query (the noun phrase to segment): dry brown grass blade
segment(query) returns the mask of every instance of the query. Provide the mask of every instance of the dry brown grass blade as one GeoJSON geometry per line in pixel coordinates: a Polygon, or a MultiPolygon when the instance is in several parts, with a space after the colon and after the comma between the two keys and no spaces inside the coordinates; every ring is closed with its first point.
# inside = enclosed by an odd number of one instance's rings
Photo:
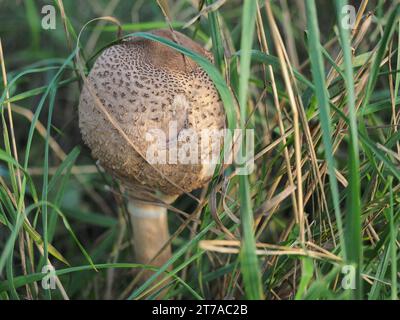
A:
{"type": "MultiPolygon", "coordinates": [[[[328,207],[325,194],[324,186],[322,182],[322,176],[320,172],[313,139],[311,133],[308,123],[301,97],[297,85],[294,75],[293,69],[291,66],[289,58],[284,46],[283,41],[276,23],[275,24],[276,28],[275,29],[276,38],[282,49],[282,53],[287,65],[287,69],[291,79],[293,87],[293,91],[297,93],[297,107],[298,115],[303,127],[303,131],[308,147],[309,154],[312,166],[312,171],[315,178],[318,182],[319,189],[320,193],[316,195],[321,198],[320,201],[323,204],[319,207],[322,209],[325,208],[326,211],[328,211],[328,207]]],[[[291,117],[287,114],[286,114],[287,118],[291,117]]],[[[303,204],[307,203],[303,201],[303,204]]],[[[307,156],[304,158],[307,159],[307,156]]],[[[331,229],[332,227],[330,223],[331,229]]]]}
{"type": "Polygon", "coordinates": [[[293,33],[292,26],[292,19],[290,15],[290,12],[287,0],[280,0],[280,4],[282,9],[282,14],[283,22],[282,27],[284,32],[287,49],[290,60],[295,68],[297,69],[299,66],[299,59],[296,47],[295,40],[293,33]]]}
{"type": "Polygon", "coordinates": [[[70,34],[69,33],[68,28],[66,15],[64,7],[63,2],[62,0],[57,0],[57,3],[60,11],[61,17],[61,19],[63,23],[64,32],[65,32],[67,40],[67,45],[69,50],[72,51],[73,46],[70,34]]]}
{"type": "Polygon", "coordinates": [[[355,24],[353,32],[356,32],[363,17],[365,11],[367,7],[369,0],[362,0],[361,4],[360,5],[359,9],[357,13],[355,24]]]}
{"type": "MultiPolygon", "coordinates": [[[[8,101],[6,104],[8,119],[8,124],[10,128],[11,138],[11,143],[13,155],[16,162],[19,163],[18,157],[18,153],[16,143],[13,118],[12,113],[11,105],[8,101]]],[[[21,231],[19,235],[19,247],[22,269],[24,275],[27,275],[27,265],[25,251],[25,237],[29,243],[29,235],[21,231]]],[[[10,96],[9,96],[7,76],[6,68],[3,51],[2,42],[0,37],[0,61],[2,77],[6,95],[5,97],[7,101],[10,96]]],[[[21,174],[19,167],[15,167],[16,178],[19,192],[20,193],[22,189],[21,174]]],[[[28,298],[32,298],[32,294],[30,289],[28,285],[25,286],[28,298]]],[[[3,129],[8,133],[6,124],[3,129]]],[[[17,192],[17,190],[14,191],[17,192]]]]}
{"type": "Polygon", "coordinates": [[[215,222],[226,235],[229,239],[236,239],[236,238],[224,225],[220,219],[218,215],[217,208],[217,202],[216,197],[217,191],[214,189],[212,189],[210,194],[209,203],[210,211],[215,222]]]}
{"type": "MultiPolygon", "coordinates": [[[[271,84],[273,93],[273,99],[276,110],[277,110],[278,122],[281,136],[283,137],[282,141],[284,146],[284,154],[286,167],[290,186],[294,187],[294,182],[290,160],[289,152],[287,145],[286,132],[283,121],[278,92],[276,84],[274,72],[271,65],[268,65],[267,69],[271,80],[271,84]]],[[[269,54],[269,50],[265,35],[265,32],[263,27],[263,23],[260,11],[257,4],[257,26],[260,30],[261,40],[262,40],[261,45],[262,50],[267,54],[269,54]]],[[[295,193],[291,195],[293,207],[295,217],[298,217],[298,212],[296,196],[295,193]]]]}
{"type": "MultiPolygon", "coordinates": [[[[369,14],[361,25],[360,27],[359,24],[355,30],[354,28],[353,35],[354,39],[352,42],[352,46],[353,50],[356,50],[365,36],[372,22],[372,14],[369,14]]],[[[335,68],[331,67],[326,80],[327,86],[329,86],[338,74],[335,68]]],[[[343,63],[343,54],[342,50],[340,50],[335,60],[335,64],[339,66],[343,63]]],[[[359,16],[360,14],[360,10],[358,14],[359,16]]]]}
{"type": "MultiPolygon", "coordinates": [[[[11,106],[10,102],[7,102],[6,105],[9,124],[10,128],[11,138],[11,143],[14,159],[15,157],[16,162],[20,162],[18,160],[18,153],[16,143],[13,118],[11,106]]],[[[9,100],[10,96],[7,87],[8,86],[6,69],[3,51],[2,42],[0,37],[0,62],[3,81],[4,89],[5,87],[6,97],[5,95],[6,100],[9,100]]],[[[21,174],[20,170],[17,166],[15,169],[16,172],[19,191],[21,191],[21,174]]]]}
{"type": "Polygon", "coordinates": [[[211,12],[218,10],[226,1],[227,0],[217,0],[210,5],[205,7],[197,14],[191,19],[183,26],[183,29],[185,29],[189,27],[193,24],[201,17],[206,15],[211,12]]]}
{"type": "Polygon", "coordinates": [[[289,187],[285,189],[277,195],[272,198],[267,200],[256,210],[255,211],[255,216],[264,215],[266,215],[268,211],[272,209],[277,206],[290,195],[296,190],[295,186],[289,186],[289,187]]]}
{"type": "MultiPolygon", "coordinates": [[[[303,130],[304,135],[308,146],[308,150],[312,166],[312,171],[315,178],[318,182],[319,189],[319,193],[316,195],[320,198],[319,202],[323,204],[320,206],[321,210],[325,209],[327,213],[328,209],[325,192],[324,185],[322,181],[322,175],[320,171],[315,149],[314,141],[313,141],[307,118],[300,94],[299,88],[298,88],[291,62],[285,48],[282,37],[280,35],[278,27],[276,25],[276,37],[282,49],[282,52],[285,59],[290,77],[293,86],[294,92],[297,92],[297,102],[299,118],[301,122],[303,130]]],[[[330,222],[330,226],[333,231],[331,223],[330,222]]],[[[307,203],[303,201],[303,205],[307,203]]],[[[286,116],[289,118],[289,115],[286,116]]],[[[304,158],[307,159],[307,156],[304,158]]]]}
{"type": "Polygon", "coordinates": [[[385,152],[389,155],[393,157],[397,162],[397,165],[400,165],[400,156],[395,152],[387,148],[381,144],[380,143],[376,143],[378,144],[376,145],[378,149],[380,149],[385,152]]]}
{"type": "Polygon", "coordinates": [[[286,89],[289,97],[290,105],[292,112],[294,133],[295,155],[297,186],[297,197],[298,213],[297,220],[299,224],[300,232],[300,240],[303,244],[305,241],[305,221],[303,203],[303,183],[302,179],[301,156],[301,149],[299,119],[297,105],[286,62],[281,44],[279,40],[279,33],[274,16],[268,0],[266,2],[266,10],[272,33],[272,37],[276,46],[278,56],[282,71],[286,89]]]}
{"type": "Polygon", "coordinates": [[[227,215],[234,223],[239,224],[240,224],[240,220],[230,209],[226,202],[227,198],[228,199],[232,202],[233,202],[233,199],[230,199],[230,198],[227,193],[229,188],[230,178],[224,177],[222,184],[221,182],[222,188],[221,186],[222,204],[223,208],[225,211],[227,215]]]}
{"type": "MultiPolygon", "coordinates": [[[[336,262],[340,262],[341,258],[318,246],[313,243],[309,242],[305,242],[303,247],[289,247],[272,244],[262,243],[256,243],[257,250],[256,251],[257,255],[264,256],[276,256],[289,255],[304,256],[311,257],[317,259],[325,259],[336,262]]],[[[199,243],[199,247],[205,251],[209,251],[227,254],[239,254],[240,250],[240,241],[232,240],[201,240],[199,243]]]]}
{"type": "Polygon", "coordinates": [[[156,0],[156,1],[158,5],[162,11],[163,14],[169,22],[170,26],[171,24],[171,11],[169,5],[168,0],[156,0]]]}
{"type": "MultiPolygon", "coordinates": [[[[310,136],[308,127],[303,118],[305,116],[301,112],[302,108],[300,108],[300,114],[303,124],[305,130],[305,134],[310,146],[309,149],[311,153],[311,158],[315,172],[314,174],[318,183],[320,187],[322,199],[322,203],[326,209],[327,207],[325,195],[323,189],[322,178],[323,180],[326,173],[326,165],[327,164],[323,163],[321,169],[319,164],[317,164],[316,158],[314,153],[314,149],[318,145],[318,141],[320,141],[320,128],[317,128],[314,132],[314,137],[310,136]],[[319,136],[317,139],[315,136],[317,132],[319,136]]],[[[371,21],[370,15],[369,14],[362,24],[357,30],[355,42],[357,47],[363,38],[365,33],[369,26],[371,21]]],[[[311,188],[308,188],[309,192],[305,198],[305,204],[311,196],[316,184],[313,182],[311,188]]],[[[328,221],[333,234],[332,224],[328,215],[328,221]]],[[[345,185],[348,182],[344,179],[340,179],[341,183],[345,185]]],[[[357,16],[362,16],[362,9],[360,9],[357,16]]],[[[339,179],[341,176],[340,172],[337,172],[339,179]]],[[[335,70],[331,71],[332,74],[335,70]]],[[[324,46],[328,47],[328,44],[324,46]]]]}
{"type": "MultiPolygon", "coordinates": [[[[102,20],[100,20],[95,27],[93,32],[91,34],[86,44],[84,52],[88,53],[93,51],[100,36],[102,31],[102,27],[105,25],[106,21],[102,20]]],[[[121,0],[111,0],[113,1],[109,1],[103,12],[100,14],[103,16],[111,16],[118,5],[120,1],[121,0]]]]}
{"type": "MultiPolygon", "coordinates": [[[[293,134],[294,130],[292,129],[290,129],[284,133],[280,138],[273,141],[272,143],[265,147],[254,156],[254,158],[250,158],[247,162],[256,161],[262,157],[267,153],[269,152],[282,143],[285,144],[286,144],[286,139],[293,134]]],[[[291,183],[291,185],[293,185],[294,186],[295,185],[291,183]]]]}

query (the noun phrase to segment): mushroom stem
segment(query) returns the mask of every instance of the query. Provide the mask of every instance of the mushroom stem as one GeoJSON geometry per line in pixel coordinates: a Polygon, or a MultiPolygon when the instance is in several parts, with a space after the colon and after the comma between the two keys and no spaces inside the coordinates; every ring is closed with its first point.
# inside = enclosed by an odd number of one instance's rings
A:
{"type": "MultiPolygon", "coordinates": [[[[170,237],[168,228],[167,209],[161,206],[150,204],[136,200],[131,199],[128,203],[128,210],[130,214],[133,228],[134,248],[137,263],[145,264],[149,264],[156,267],[160,267],[166,263],[171,257],[171,245],[166,246],[162,252],[158,254],[161,249],[168,241],[170,237]]],[[[154,272],[146,270],[142,274],[141,280],[147,280],[154,272]]]]}

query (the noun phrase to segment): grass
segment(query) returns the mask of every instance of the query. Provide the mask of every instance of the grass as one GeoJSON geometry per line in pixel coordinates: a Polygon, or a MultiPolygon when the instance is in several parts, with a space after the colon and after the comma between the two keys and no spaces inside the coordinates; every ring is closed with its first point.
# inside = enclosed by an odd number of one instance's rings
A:
{"type": "Polygon", "coordinates": [[[372,299],[398,299],[399,284],[400,152],[399,109],[400,5],[394,1],[364,0],[357,7],[356,28],[348,30],[342,25],[344,0],[326,1],[274,1],[199,1],[199,7],[191,1],[116,1],[111,11],[107,1],[86,2],[75,5],[59,0],[53,2],[57,13],[56,30],[45,30],[40,27],[42,1],[0,3],[0,63],[2,72],[0,90],[1,131],[0,154],[0,299],[155,299],[162,291],[167,299],[372,299]],[[161,42],[193,59],[207,72],[217,88],[226,111],[228,127],[253,129],[255,134],[255,169],[249,176],[237,175],[233,166],[217,171],[207,189],[179,197],[169,215],[173,257],[160,269],[134,263],[132,239],[123,196],[116,182],[98,167],[81,141],[77,116],[77,104],[84,76],[101,50],[118,40],[119,29],[123,37],[135,35],[161,42]],[[214,64],[178,44],[145,32],[160,27],[172,27],[194,39],[214,53],[214,64]],[[46,276],[41,269],[48,264],[54,266],[57,277],[56,290],[42,289],[41,282],[46,276]],[[152,269],[156,273],[140,285],[135,277],[143,269],[152,269]],[[31,35],[28,44],[19,35],[23,33],[31,35]]]}

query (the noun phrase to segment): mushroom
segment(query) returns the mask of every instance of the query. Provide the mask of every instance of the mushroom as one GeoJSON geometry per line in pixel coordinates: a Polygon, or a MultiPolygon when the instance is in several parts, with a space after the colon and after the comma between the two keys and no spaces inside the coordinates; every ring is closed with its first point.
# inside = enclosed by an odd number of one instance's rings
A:
{"type": "MultiPolygon", "coordinates": [[[[169,244],[164,251],[156,256],[169,239],[166,204],[170,204],[180,195],[202,187],[211,179],[215,166],[211,161],[202,161],[205,155],[216,154],[215,143],[205,142],[201,131],[207,129],[212,133],[225,128],[225,115],[222,103],[210,78],[194,61],[165,45],[158,42],[138,37],[130,37],[120,43],[105,49],[95,62],[88,76],[80,96],[79,109],[79,124],[83,140],[91,150],[93,156],[107,172],[119,180],[127,195],[129,211],[133,228],[134,246],[137,262],[161,267],[171,256],[171,249],[169,244]],[[182,149],[192,136],[199,137],[190,144],[198,148],[199,152],[186,161],[180,161],[188,154],[188,150],[182,149]],[[150,132],[165,132],[165,142],[154,148],[156,137],[150,132]],[[153,147],[157,157],[164,154],[166,161],[150,161],[148,155],[153,147]],[[174,156],[174,152],[179,154],[179,157],[174,156]]],[[[183,46],[212,61],[211,54],[189,38],[179,32],[166,30],[153,30],[152,34],[174,41],[183,46]]]]}

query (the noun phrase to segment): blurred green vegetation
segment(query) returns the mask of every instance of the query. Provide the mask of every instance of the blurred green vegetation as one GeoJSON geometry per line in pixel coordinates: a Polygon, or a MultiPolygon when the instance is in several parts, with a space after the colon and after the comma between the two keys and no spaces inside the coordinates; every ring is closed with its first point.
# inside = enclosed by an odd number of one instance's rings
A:
{"type": "MultiPolygon", "coordinates": [[[[352,1],[359,13],[358,30],[346,30],[337,23],[345,1],[316,1],[288,0],[270,1],[270,16],[265,1],[248,0],[206,1],[189,0],[161,1],[169,16],[167,20],[156,1],[68,1],[0,1],[0,36],[4,57],[3,64],[9,85],[6,90],[2,76],[0,105],[2,118],[2,137],[0,147],[0,299],[115,299],[157,297],[150,289],[167,287],[166,298],[183,299],[265,298],[270,299],[396,299],[399,286],[398,261],[398,232],[400,213],[399,72],[399,1],[352,1]],[[78,34],[88,21],[103,16],[113,16],[121,23],[124,35],[153,29],[173,27],[199,42],[214,54],[215,70],[224,81],[222,87],[239,106],[224,104],[227,112],[241,117],[230,121],[256,130],[256,170],[248,177],[234,176],[232,166],[212,180],[200,206],[184,195],[173,206],[198,219],[188,220],[172,209],[169,218],[174,255],[171,275],[159,286],[153,280],[139,286],[134,277],[144,266],[134,264],[130,226],[119,184],[97,166],[80,137],[77,108],[82,82],[76,71],[74,51],[78,34]],[[42,290],[42,268],[46,263],[46,256],[54,266],[61,281],[56,290],[42,290]],[[49,4],[56,8],[56,29],[41,28],[42,7],[49,4]],[[341,285],[345,275],[342,266],[355,265],[356,289],[347,290],[341,285]],[[182,27],[200,12],[204,13],[188,27],[182,27]],[[211,246],[213,240],[225,240],[224,245],[211,246]]],[[[89,69],[99,51],[117,38],[117,26],[98,19],[83,30],[79,46],[89,69]]],[[[200,198],[203,190],[195,190],[193,194],[200,198]]]]}

